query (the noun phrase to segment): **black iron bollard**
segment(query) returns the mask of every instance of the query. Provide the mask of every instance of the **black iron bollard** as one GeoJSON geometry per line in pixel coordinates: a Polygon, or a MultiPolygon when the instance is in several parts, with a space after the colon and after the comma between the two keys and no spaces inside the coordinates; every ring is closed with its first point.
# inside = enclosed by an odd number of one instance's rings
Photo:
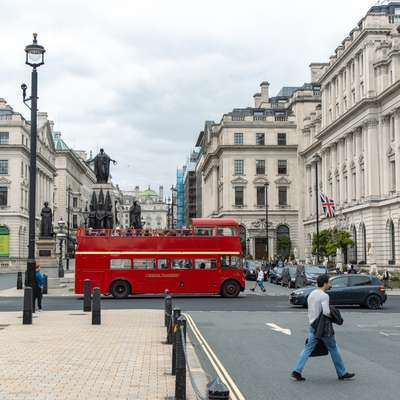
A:
{"type": "Polygon", "coordinates": [[[175,393],[175,400],[186,400],[186,342],[185,338],[183,336],[185,329],[186,321],[185,317],[181,316],[177,319],[176,344],[176,370],[175,393]]]}
{"type": "Polygon", "coordinates": [[[23,313],[23,324],[32,324],[33,303],[33,298],[32,287],[25,287],[24,292],[23,313]]]}
{"type": "Polygon", "coordinates": [[[169,294],[166,298],[166,304],[167,324],[167,344],[172,344],[172,298],[169,294]]]}
{"type": "Polygon", "coordinates": [[[48,277],[45,273],[44,275],[44,279],[43,286],[42,294],[46,294],[47,296],[48,292],[48,277]]]}
{"type": "Polygon", "coordinates": [[[86,312],[90,312],[91,310],[91,291],[90,286],[91,284],[90,279],[85,279],[83,283],[84,285],[84,290],[83,307],[83,311],[86,312]]]}
{"type": "Polygon", "coordinates": [[[17,275],[17,288],[18,290],[22,290],[23,287],[22,282],[22,272],[18,272],[17,275]]]}
{"type": "Polygon", "coordinates": [[[92,316],[92,325],[100,325],[101,323],[101,305],[100,288],[97,287],[93,289],[93,295],[92,316]]]}
{"type": "Polygon", "coordinates": [[[208,399],[209,400],[229,400],[229,390],[225,384],[221,381],[219,377],[217,377],[207,385],[208,399]]]}
{"type": "Polygon", "coordinates": [[[167,309],[167,304],[166,300],[168,295],[169,295],[169,290],[167,289],[165,289],[164,294],[164,324],[166,328],[168,326],[167,309]]]}
{"type": "Polygon", "coordinates": [[[177,320],[181,315],[181,310],[178,308],[174,308],[173,312],[172,327],[172,340],[173,344],[172,353],[172,375],[176,375],[176,339],[177,333],[176,335],[177,329],[177,320]]]}

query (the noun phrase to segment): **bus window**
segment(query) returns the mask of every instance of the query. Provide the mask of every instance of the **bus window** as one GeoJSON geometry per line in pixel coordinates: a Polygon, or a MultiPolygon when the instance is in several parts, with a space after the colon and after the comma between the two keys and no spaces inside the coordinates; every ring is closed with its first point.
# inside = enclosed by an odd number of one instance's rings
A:
{"type": "Polygon", "coordinates": [[[195,235],[198,236],[213,236],[213,228],[205,227],[198,227],[196,228],[195,229],[195,235]]]}
{"type": "Polygon", "coordinates": [[[222,236],[236,236],[236,229],[231,227],[218,227],[217,231],[217,235],[222,236]]]}
{"type": "Polygon", "coordinates": [[[231,259],[230,268],[234,269],[238,269],[242,267],[241,258],[237,256],[231,256],[230,259],[231,259]]]}
{"type": "Polygon", "coordinates": [[[172,262],[172,269],[191,269],[192,267],[192,260],[190,259],[173,259],[172,262]]]}
{"type": "Polygon", "coordinates": [[[131,269],[131,260],[129,259],[111,259],[110,262],[110,269],[131,269]]]}
{"type": "Polygon", "coordinates": [[[216,269],[216,260],[214,259],[196,259],[195,262],[195,269],[208,269],[206,270],[212,269],[216,269]]]}
{"type": "Polygon", "coordinates": [[[221,268],[228,269],[237,269],[241,268],[241,261],[240,257],[236,256],[221,256],[220,261],[221,268]]]}
{"type": "Polygon", "coordinates": [[[134,259],[133,262],[134,265],[134,269],[144,270],[153,269],[155,268],[155,260],[153,259],[134,259]]]}
{"type": "Polygon", "coordinates": [[[158,269],[168,269],[167,259],[158,259],[157,264],[158,262],[158,269]]]}

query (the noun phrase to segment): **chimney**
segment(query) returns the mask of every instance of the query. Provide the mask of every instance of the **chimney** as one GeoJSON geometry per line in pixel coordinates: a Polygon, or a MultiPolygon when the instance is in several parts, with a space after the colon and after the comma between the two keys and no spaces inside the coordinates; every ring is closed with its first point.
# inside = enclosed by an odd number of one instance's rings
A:
{"type": "Polygon", "coordinates": [[[159,195],[160,201],[163,201],[164,196],[164,192],[163,185],[160,185],[159,188],[159,195]]]}
{"type": "Polygon", "coordinates": [[[324,63],[312,63],[308,66],[310,67],[311,77],[311,83],[316,83],[322,75],[324,71],[324,67],[328,64],[324,63]]]}
{"type": "Polygon", "coordinates": [[[255,93],[253,97],[254,97],[254,104],[255,108],[260,108],[261,102],[261,94],[259,93],[255,93]]]}
{"type": "Polygon", "coordinates": [[[139,197],[139,186],[135,186],[134,192],[135,194],[135,198],[138,199],[139,197]]]}
{"type": "Polygon", "coordinates": [[[268,103],[269,101],[269,82],[265,81],[260,84],[261,90],[261,106],[263,103],[267,103],[267,104],[264,105],[265,108],[268,103]]]}

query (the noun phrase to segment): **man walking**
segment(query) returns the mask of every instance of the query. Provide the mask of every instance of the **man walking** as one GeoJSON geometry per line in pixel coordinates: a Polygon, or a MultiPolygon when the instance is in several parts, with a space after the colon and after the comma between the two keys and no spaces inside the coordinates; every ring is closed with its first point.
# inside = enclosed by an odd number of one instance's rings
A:
{"type": "Polygon", "coordinates": [[[317,344],[319,339],[323,342],[330,354],[336,370],[339,380],[345,380],[353,378],[356,374],[347,372],[345,367],[338,347],[335,338],[332,327],[330,335],[322,336],[318,339],[315,335],[316,332],[312,324],[317,321],[321,314],[326,317],[330,318],[330,312],[329,297],[326,292],[330,287],[328,275],[324,274],[317,277],[317,283],[318,289],[316,289],[308,296],[308,316],[310,327],[308,339],[297,361],[291,376],[295,381],[303,381],[306,379],[301,375],[306,362],[312,353],[317,344]]]}
{"type": "Polygon", "coordinates": [[[36,271],[35,276],[36,284],[34,296],[34,304],[37,300],[37,304],[39,312],[42,310],[42,301],[43,291],[44,279],[44,275],[40,270],[40,265],[36,265],[36,271]]]}
{"type": "Polygon", "coordinates": [[[258,267],[257,267],[256,271],[258,272],[256,282],[251,290],[252,291],[254,292],[257,286],[258,285],[264,293],[266,290],[264,286],[264,274],[263,270],[258,267]]]}

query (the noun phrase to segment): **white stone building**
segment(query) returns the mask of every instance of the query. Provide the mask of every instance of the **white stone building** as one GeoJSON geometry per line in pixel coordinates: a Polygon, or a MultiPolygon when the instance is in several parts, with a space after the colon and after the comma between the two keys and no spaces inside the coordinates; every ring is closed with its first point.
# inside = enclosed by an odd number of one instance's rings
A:
{"type": "Polygon", "coordinates": [[[400,53],[400,3],[390,3],[372,7],[365,16],[336,49],[327,64],[319,64],[315,71],[315,78],[321,86],[322,96],[321,105],[303,120],[303,125],[300,131],[300,162],[306,190],[303,194],[302,215],[305,243],[299,247],[306,250],[303,256],[310,257],[311,236],[315,231],[315,164],[312,157],[318,152],[322,158],[319,167],[318,189],[336,201],[338,218],[322,219],[321,228],[339,226],[350,231],[356,244],[345,255],[348,261],[386,266],[400,265],[400,53]]]}
{"type": "MultiPolygon", "coordinates": [[[[28,213],[30,146],[30,125],[20,113],[16,112],[8,105],[4,99],[0,99],[0,243],[0,270],[25,268],[28,254],[28,213]]],[[[47,118],[47,113],[38,112],[38,119],[37,159],[36,222],[36,231],[39,232],[40,212],[44,202],[48,201],[51,208],[54,204],[54,181],[56,173],[55,160],[55,150],[52,138],[52,124],[47,118]]]]}
{"type": "Polygon", "coordinates": [[[134,191],[122,191],[123,195],[123,202],[121,206],[122,210],[121,221],[121,225],[125,227],[130,226],[129,211],[135,200],[137,200],[141,206],[142,220],[144,223],[144,228],[161,229],[167,228],[167,219],[168,207],[165,201],[163,186],[159,186],[159,192],[157,193],[149,187],[141,192],[139,186],[135,186],[134,191]]]}
{"type": "Polygon", "coordinates": [[[298,243],[299,182],[298,175],[296,118],[290,107],[289,98],[297,88],[283,87],[276,97],[269,97],[269,83],[264,81],[261,85],[261,92],[254,95],[255,107],[239,108],[223,115],[220,122],[207,121],[197,141],[197,145],[201,146],[201,161],[197,166],[197,174],[202,173],[201,197],[203,217],[235,217],[241,225],[242,242],[243,250],[258,258],[265,257],[266,253],[265,204],[265,184],[268,183],[269,257],[274,257],[278,251],[278,237],[289,236],[291,241],[291,248],[288,253],[297,251],[298,243]]]}

